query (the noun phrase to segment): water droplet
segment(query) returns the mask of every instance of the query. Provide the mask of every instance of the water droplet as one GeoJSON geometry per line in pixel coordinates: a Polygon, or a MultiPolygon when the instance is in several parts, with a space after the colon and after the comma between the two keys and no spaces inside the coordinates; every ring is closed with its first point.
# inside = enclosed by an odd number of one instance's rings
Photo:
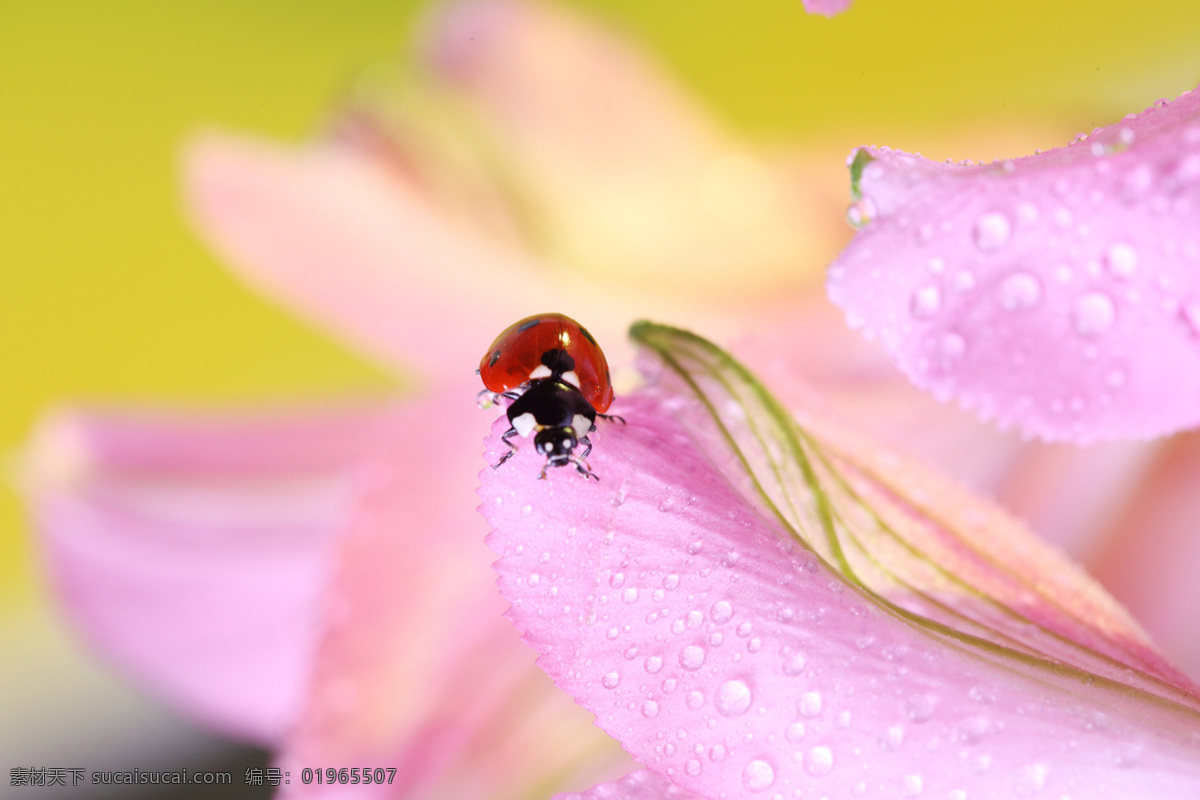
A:
{"type": "Polygon", "coordinates": [[[716,744],[709,750],[709,757],[712,762],[722,762],[726,755],[726,749],[724,745],[720,744],[716,744]]]}
{"type": "Polygon", "coordinates": [[[899,725],[893,725],[886,729],[879,739],[878,742],[880,749],[886,752],[891,752],[897,750],[903,744],[905,732],[903,726],[899,725]]]}
{"type": "Polygon", "coordinates": [[[623,602],[630,604],[635,603],[638,598],[638,590],[632,586],[623,590],[622,597],[623,602]]]}
{"type": "Polygon", "coordinates": [[[915,319],[929,319],[936,315],[941,307],[941,294],[937,284],[930,284],[912,293],[910,304],[910,312],[915,319]]]}
{"type": "Polygon", "coordinates": [[[999,295],[1001,306],[1008,311],[1024,310],[1036,306],[1040,300],[1042,289],[1040,281],[1031,274],[1024,272],[1016,272],[1011,274],[1000,284],[999,295]]]}
{"type": "Polygon", "coordinates": [[[753,624],[749,621],[745,621],[740,623],[736,630],[737,635],[744,638],[750,635],[753,629],[753,624]]]}
{"type": "Polygon", "coordinates": [[[968,270],[961,270],[955,274],[953,281],[953,287],[956,292],[963,294],[973,289],[976,284],[976,279],[974,274],[968,270]]]}
{"type": "Polygon", "coordinates": [[[531,505],[526,504],[521,510],[521,516],[530,516],[533,510],[531,505]]]}
{"type": "Polygon", "coordinates": [[[677,680],[674,678],[667,678],[662,681],[661,687],[664,694],[672,694],[677,687],[677,680]]]}
{"type": "Polygon", "coordinates": [[[607,638],[611,640],[616,639],[619,635],[620,632],[618,627],[614,626],[610,627],[606,633],[607,638]]]}
{"type": "Polygon", "coordinates": [[[620,678],[618,671],[611,671],[602,676],[602,684],[605,688],[612,689],[618,685],[620,678]]]}
{"type": "Polygon", "coordinates": [[[685,765],[685,772],[690,776],[694,777],[699,775],[702,770],[702,763],[697,759],[689,759],[685,765]]]}
{"type": "Polygon", "coordinates": [[[694,710],[701,708],[704,704],[705,700],[705,696],[701,691],[693,690],[687,695],[686,704],[689,709],[694,710]]]}
{"type": "Polygon", "coordinates": [[[823,702],[820,693],[815,692],[807,692],[803,694],[797,704],[798,712],[805,717],[815,717],[819,715],[822,709],[823,702]]]}
{"type": "Polygon", "coordinates": [[[851,723],[851,714],[849,710],[844,710],[839,713],[836,719],[836,724],[838,728],[844,729],[849,727],[851,723]]]}
{"type": "Polygon", "coordinates": [[[928,269],[932,274],[939,275],[944,271],[946,264],[944,259],[940,257],[932,257],[928,263],[928,269]]]}
{"type": "Polygon", "coordinates": [[[940,340],[939,346],[941,354],[948,360],[953,360],[958,358],[965,352],[966,346],[966,340],[960,335],[953,332],[948,332],[943,335],[940,340]]]}
{"type": "Polygon", "coordinates": [[[809,774],[816,776],[822,776],[827,774],[832,770],[834,761],[832,752],[830,748],[826,746],[818,746],[809,750],[805,757],[805,767],[809,774]]]}
{"type": "Polygon", "coordinates": [[[800,675],[804,668],[805,664],[805,659],[802,653],[791,653],[784,657],[782,668],[785,675],[792,676],[800,675]]]}
{"type": "Polygon", "coordinates": [[[757,759],[750,762],[746,767],[743,773],[743,784],[747,790],[754,792],[766,791],[775,781],[775,774],[773,766],[765,760],[757,759]]]}
{"type": "Polygon", "coordinates": [[[729,621],[733,615],[733,609],[729,602],[722,600],[714,604],[710,611],[710,615],[713,621],[719,624],[722,624],[729,621]]]}
{"type": "Polygon", "coordinates": [[[911,695],[905,702],[905,713],[908,719],[913,722],[918,723],[926,722],[932,717],[937,704],[937,700],[933,695],[911,695]]]}
{"type": "Polygon", "coordinates": [[[663,577],[663,587],[668,590],[673,590],[678,587],[680,579],[677,574],[671,574],[663,577]]]}
{"type": "Polygon", "coordinates": [[[805,726],[803,722],[797,721],[790,724],[785,730],[785,738],[789,741],[796,742],[803,738],[806,732],[805,726]]]}
{"type": "Polygon", "coordinates": [[[701,646],[695,645],[691,645],[684,648],[680,653],[679,662],[682,667],[689,670],[697,670],[703,665],[706,655],[706,650],[701,646]]]}
{"type": "Polygon", "coordinates": [[[1048,769],[1042,764],[1032,764],[1022,768],[1014,779],[1013,788],[1015,794],[1020,797],[1030,797],[1040,792],[1044,787],[1048,769]]]}
{"type": "Polygon", "coordinates": [[[714,705],[720,713],[726,716],[738,716],[745,713],[750,707],[752,700],[752,693],[749,686],[741,680],[730,680],[721,685],[714,699],[714,705]]]}
{"type": "Polygon", "coordinates": [[[703,621],[703,613],[697,610],[693,610],[687,613],[687,627],[694,630],[699,628],[703,621]]]}
{"type": "Polygon", "coordinates": [[[1111,328],[1115,320],[1116,310],[1112,300],[1107,294],[1100,292],[1089,292],[1079,297],[1075,304],[1073,314],[1073,322],[1076,332],[1084,336],[1096,336],[1104,333],[1111,328]]]}
{"type": "Polygon", "coordinates": [[[976,222],[974,236],[976,245],[980,250],[991,251],[999,249],[1008,244],[1011,232],[1011,228],[1008,218],[1000,212],[990,212],[982,215],[976,222]]]}
{"type": "Polygon", "coordinates": [[[1106,255],[1106,262],[1109,270],[1115,277],[1125,279],[1130,277],[1136,272],[1138,259],[1137,252],[1129,243],[1119,242],[1111,246],[1106,255]]]}
{"type": "Polygon", "coordinates": [[[655,718],[659,712],[659,704],[653,700],[648,700],[641,706],[641,713],[643,717],[650,719],[655,718]]]}
{"type": "Polygon", "coordinates": [[[609,583],[614,588],[620,588],[624,582],[624,574],[620,572],[612,574],[609,583]]]}
{"type": "Polygon", "coordinates": [[[691,555],[695,555],[702,551],[703,546],[703,542],[700,540],[695,540],[688,545],[687,552],[691,555]]]}
{"type": "Polygon", "coordinates": [[[663,665],[663,661],[661,657],[657,656],[653,656],[646,659],[644,666],[647,673],[654,674],[660,671],[663,665]]]}
{"type": "Polygon", "coordinates": [[[747,650],[752,653],[758,652],[761,649],[762,641],[760,637],[754,636],[747,643],[747,650]]]}
{"type": "Polygon", "coordinates": [[[905,797],[915,797],[920,795],[923,790],[923,779],[921,775],[917,774],[903,776],[903,793],[905,797]]]}

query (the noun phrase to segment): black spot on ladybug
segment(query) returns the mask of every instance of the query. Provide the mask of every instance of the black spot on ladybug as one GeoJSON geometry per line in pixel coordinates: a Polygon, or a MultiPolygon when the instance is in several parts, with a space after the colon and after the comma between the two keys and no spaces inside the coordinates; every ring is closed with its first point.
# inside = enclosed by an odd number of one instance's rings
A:
{"type": "Polygon", "coordinates": [[[564,350],[560,349],[552,349],[543,353],[541,357],[541,363],[549,369],[553,375],[557,377],[575,369],[575,359],[564,350]]]}
{"type": "Polygon", "coordinates": [[[580,330],[584,337],[594,346],[599,346],[595,339],[586,328],[580,326],[580,330]]]}
{"type": "Polygon", "coordinates": [[[519,326],[517,329],[518,333],[529,329],[537,325],[541,322],[542,319],[536,318],[527,321],[519,326]]]}
{"type": "Polygon", "coordinates": [[[501,350],[497,349],[492,354],[488,363],[489,368],[495,366],[501,356],[501,350]]]}

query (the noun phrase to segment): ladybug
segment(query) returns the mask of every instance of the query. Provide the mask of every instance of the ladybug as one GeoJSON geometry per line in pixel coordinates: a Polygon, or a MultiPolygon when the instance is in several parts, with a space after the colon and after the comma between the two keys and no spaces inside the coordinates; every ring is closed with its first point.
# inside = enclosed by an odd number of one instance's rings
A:
{"type": "Polygon", "coordinates": [[[607,361],[597,342],[583,326],[562,314],[549,313],[530,316],[515,323],[502,332],[483,356],[477,371],[486,387],[479,396],[481,406],[486,407],[500,398],[511,400],[506,412],[511,427],[501,436],[510,449],[492,468],[498,468],[517,452],[511,437],[533,435],[537,452],[546,456],[546,463],[538,477],[543,480],[549,467],[573,464],[581,475],[598,479],[585,461],[593,446],[587,435],[596,429],[596,417],[624,422],[621,417],[605,414],[614,398],[607,361]],[[581,454],[575,456],[574,451],[579,444],[586,446],[581,454]]]}

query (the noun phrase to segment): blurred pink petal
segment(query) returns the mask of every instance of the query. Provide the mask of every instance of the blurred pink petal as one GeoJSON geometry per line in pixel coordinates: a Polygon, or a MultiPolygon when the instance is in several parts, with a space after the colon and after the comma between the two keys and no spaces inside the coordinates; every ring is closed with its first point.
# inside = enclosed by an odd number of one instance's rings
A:
{"type": "Polygon", "coordinates": [[[40,531],[50,576],[69,617],[99,652],[174,703],[214,727],[265,743],[276,743],[296,717],[313,641],[312,623],[328,571],[329,541],[346,502],[348,470],[368,449],[390,411],[380,406],[297,414],[248,414],[235,418],[188,418],[89,411],[55,415],[40,425],[31,453],[28,476],[34,522],[40,531]]]}
{"type": "Polygon", "coordinates": [[[474,508],[481,416],[470,387],[460,385],[407,404],[357,474],[358,500],[332,556],[332,578],[323,604],[324,623],[302,720],[283,753],[283,764],[293,775],[289,796],[335,796],[346,787],[301,784],[297,779],[303,766],[346,764],[398,767],[394,784],[354,788],[354,796],[519,798],[529,796],[530,787],[580,786],[627,771],[632,764],[565,695],[555,692],[534,664],[534,656],[502,617],[504,603],[494,590],[483,521],[474,508]]]}
{"type": "MultiPolygon", "coordinates": [[[[539,664],[634,756],[681,788],[706,797],[809,791],[839,796],[1034,794],[1039,791],[1095,798],[1183,796],[1200,791],[1200,703],[1191,684],[1162,660],[1130,618],[1089,579],[1010,518],[932,471],[810,414],[795,428],[747,374],[690,336],[651,326],[638,333],[703,393],[704,407],[669,370],[660,385],[613,406],[630,424],[600,431],[591,461],[600,485],[564,473],[534,481],[536,455],[523,450],[500,471],[484,470],[481,493],[509,615],[540,654],[539,664]]],[[[488,456],[501,450],[496,426],[488,456]]]]}
{"type": "Polygon", "coordinates": [[[981,414],[1049,439],[1082,442],[1103,438],[1158,436],[1200,423],[1200,287],[1195,278],[1200,249],[1197,226],[1200,203],[1200,95],[1185,93],[1063,148],[1027,158],[981,166],[940,165],[884,148],[859,150],[854,165],[863,229],[829,270],[829,293],[853,325],[880,339],[912,381],[945,399],[953,397],[981,414]]]}
{"type": "Polygon", "coordinates": [[[820,14],[826,16],[833,16],[849,8],[852,0],[803,0],[803,4],[806,10],[812,14],[820,14]]]}
{"type": "Polygon", "coordinates": [[[846,237],[840,219],[832,213],[845,195],[841,180],[829,181],[831,160],[810,155],[805,171],[788,169],[779,157],[755,152],[724,129],[642,52],[593,21],[548,4],[488,0],[452,3],[429,37],[430,62],[441,88],[453,87],[479,116],[482,136],[493,147],[525,215],[534,221],[528,245],[550,259],[591,277],[711,301],[712,295],[763,296],[772,287],[789,287],[829,260],[846,237]]]}

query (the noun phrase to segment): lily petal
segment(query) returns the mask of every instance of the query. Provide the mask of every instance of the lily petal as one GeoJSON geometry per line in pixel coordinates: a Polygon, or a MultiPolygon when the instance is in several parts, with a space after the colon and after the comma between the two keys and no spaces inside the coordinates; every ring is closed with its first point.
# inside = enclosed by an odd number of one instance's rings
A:
{"type": "Polygon", "coordinates": [[[861,148],[851,163],[861,232],[829,269],[829,295],[868,336],[878,336],[911,380],[942,399],[954,398],[985,416],[1052,440],[1083,442],[1097,439],[1159,436],[1200,423],[1200,285],[1196,278],[1200,251],[1200,92],[1155,106],[1063,148],[1024,158],[978,166],[939,164],[884,148],[861,148]]]}
{"type": "Polygon", "coordinates": [[[553,800],[703,800],[702,796],[690,793],[673,784],[664,776],[649,770],[639,770],[628,775],[617,781],[598,785],[585,792],[557,795],[553,800]]]}
{"type": "MultiPolygon", "coordinates": [[[[803,410],[799,425],[737,364],[701,339],[677,331],[642,324],[634,333],[668,364],[658,385],[615,406],[629,425],[599,430],[592,460],[600,485],[566,474],[535,482],[536,456],[525,449],[498,472],[480,476],[501,591],[512,603],[509,615],[540,654],[539,664],[635,757],[686,790],[707,798],[814,788],[832,795],[890,797],[922,791],[933,796],[1052,793],[1118,798],[1185,795],[1200,789],[1200,707],[1194,686],[1161,659],[1127,615],[1089,579],[1006,515],[920,464],[888,452],[803,410]]],[[[488,455],[501,450],[496,426],[488,455]]]]}
{"type": "Polygon", "coordinates": [[[100,653],[195,717],[230,734],[273,745],[296,716],[313,642],[312,622],[327,575],[329,542],[345,500],[349,469],[371,446],[374,434],[391,412],[385,407],[363,407],[302,414],[197,419],[96,411],[64,412],[49,418],[38,428],[27,467],[34,525],[39,529],[50,576],[69,618],[100,653]]]}
{"type": "Polygon", "coordinates": [[[319,765],[389,765],[398,768],[389,784],[352,787],[357,796],[522,798],[535,786],[545,792],[580,786],[629,771],[633,763],[593,725],[589,716],[553,688],[533,663],[533,655],[502,617],[503,603],[490,584],[490,554],[483,542],[485,526],[474,508],[475,473],[478,469],[479,413],[472,389],[457,385],[405,404],[356,475],[358,490],[353,512],[334,546],[332,576],[324,602],[324,620],[300,725],[287,742],[281,761],[293,776],[288,795],[311,797],[344,794],[345,785],[305,785],[296,780],[303,768],[319,765]]]}

